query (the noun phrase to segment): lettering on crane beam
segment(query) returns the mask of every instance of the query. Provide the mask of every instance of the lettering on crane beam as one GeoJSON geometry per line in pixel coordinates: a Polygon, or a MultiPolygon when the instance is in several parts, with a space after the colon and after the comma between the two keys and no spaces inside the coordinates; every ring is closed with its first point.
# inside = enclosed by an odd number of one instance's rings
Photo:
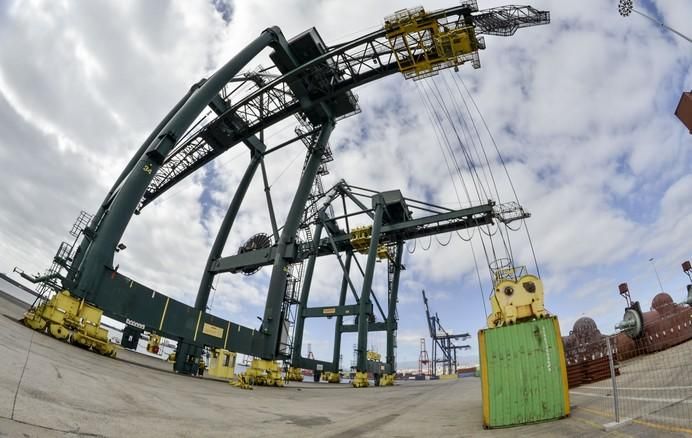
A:
{"type": "Polygon", "coordinates": [[[212,325],[213,324],[204,323],[203,327],[202,332],[207,335],[219,338],[223,338],[224,329],[220,327],[212,325]]]}
{"type": "Polygon", "coordinates": [[[323,314],[326,315],[332,315],[336,313],[336,309],[333,307],[329,308],[324,308],[323,310],[323,314]]]}
{"type": "Polygon", "coordinates": [[[126,324],[140,329],[144,331],[146,327],[145,324],[127,318],[126,320],[126,324]]]}

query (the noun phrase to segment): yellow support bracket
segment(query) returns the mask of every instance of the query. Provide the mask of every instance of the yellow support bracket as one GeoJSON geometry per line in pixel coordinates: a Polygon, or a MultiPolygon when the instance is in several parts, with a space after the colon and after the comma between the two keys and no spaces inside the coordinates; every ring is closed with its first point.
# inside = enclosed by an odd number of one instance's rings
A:
{"type": "MultiPolygon", "coordinates": [[[[362,254],[368,254],[372,237],[372,226],[362,226],[360,227],[354,227],[351,232],[351,236],[350,243],[354,250],[362,254]]],[[[377,259],[383,259],[388,258],[388,250],[385,244],[380,244],[377,248],[377,259]]]]}
{"type": "Polygon", "coordinates": [[[371,361],[375,361],[377,362],[381,361],[381,354],[375,351],[368,351],[367,354],[367,360],[371,361]]]}

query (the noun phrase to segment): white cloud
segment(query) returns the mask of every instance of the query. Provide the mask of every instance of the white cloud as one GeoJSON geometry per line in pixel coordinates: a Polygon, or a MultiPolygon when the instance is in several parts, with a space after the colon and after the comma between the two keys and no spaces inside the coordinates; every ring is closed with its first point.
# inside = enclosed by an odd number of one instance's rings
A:
{"type": "MultiPolygon", "coordinates": [[[[655,256],[667,289],[680,296],[685,279],[679,272],[679,262],[690,257],[689,238],[692,228],[688,190],[692,168],[689,134],[672,114],[680,92],[692,84],[692,58],[686,44],[639,16],[619,18],[615,1],[553,2],[536,0],[535,7],[551,10],[552,25],[519,31],[511,38],[487,37],[479,71],[465,66],[458,72],[470,89],[503,153],[519,197],[533,216],[529,223],[546,284],[548,308],[563,316],[563,330],[582,314],[592,315],[606,332],[620,316],[616,284],[627,279],[645,304],[657,289],[645,261],[655,256]]],[[[0,179],[0,270],[9,272],[16,264],[32,272],[44,269],[81,208],[93,212],[133,152],[189,86],[210,73],[268,26],[279,25],[288,38],[314,25],[329,44],[372,31],[386,15],[409,5],[392,1],[370,3],[241,1],[234,4],[229,25],[208,1],[167,2],[16,2],[0,13],[0,179]]],[[[400,188],[404,195],[456,207],[457,196],[421,94],[433,93],[430,80],[416,85],[396,75],[358,89],[362,114],[339,123],[330,141],[336,158],[324,183],[328,186],[342,177],[354,184],[380,190],[400,188]]],[[[123,239],[129,247],[116,258],[123,273],[172,296],[192,304],[211,243],[249,158],[241,144],[217,160],[213,166],[171,190],[133,219],[123,239]],[[205,217],[200,199],[206,187],[212,202],[205,217]],[[215,177],[211,187],[204,175],[215,177]]],[[[419,289],[426,289],[444,324],[454,330],[474,332],[485,323],[470,245],[453,236],[449,246],[419,240],[415,254],[406,254],[400,299],[400,360],[417,360],[416,338],[427,335],[419,289]]],[[[269,267],[254,276],[222,275],[215,292],[214,311],[254,328],[263,312],[269,267]]],[[[279,223],[285,218],[300,172],[304,148],[298,144],[271,155],[266,161],[279,223]]],[[[224,253],[231,254],[252,234],[271,231],[258,170],[224,253]]],[[[332,256],[319,261],[310,305],[335,304],[340,286],[340,267],[332,256]]],[[[658,10],[670,25],[688,31],[689,1],[657,2],[658,10]]],[[[523,231],[511,235],[517,262],[532,265],[532,257],[523,231]]],[[[292,120],[265,132],[269,145],[277,144],[292,132],[292,120]]],[[[490,164],[504,202],[513,198],[502,169],[493,160],[490,164]]],[[[327,357],[332,335],[311,329],[309,341],[327,357]]],[[[488,276],[483,250],[477,236],[473,242],[487,295],[488,276]]],[[[374,290],[382,301],[386,295],[386,271],[379,263],[374,290]]],[[[450,73],[433,79],[443,90],[450,86],[449,102],[458,101],[450,73]]],[[[486,135],[482,134],[488,153],[496,157],[486,135]]],[[[481,9],[504,3],[480,1],[481,9]]],[[[256,62],[269,66],[266,52],[256,62]]],[[[344,355],[350,360],[349,344],[344,340],[344,355]]],[[[450,5],[438,0],[428,9],[450,5]]],[[[457,184],[462,203],[467,199],[457,184]]]]}

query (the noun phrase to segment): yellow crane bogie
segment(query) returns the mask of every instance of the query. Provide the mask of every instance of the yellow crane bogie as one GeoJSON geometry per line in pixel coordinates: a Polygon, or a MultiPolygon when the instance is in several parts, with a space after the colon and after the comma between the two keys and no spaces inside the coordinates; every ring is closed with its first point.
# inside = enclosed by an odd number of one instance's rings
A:
{"type": "Polygon", "coordinates": [[[91,349],[107,356],[115,357],[117,351],[115,346],[108,339],[108,331],[101,327],[102,310],[70,295],[68,291],[63,290],[44,303],[27,311],[23,320],[25,325],[35,330],[42,331],[47,330],[50,335],[57,339],[67,341],[80,346],[91,349]]]}
{"type": "Polygon", "coordinates": [[[368,387],[369,385],[368,376],[367,372],[363,372],[357,371],[354,376],[351,383],[353,387],[357,388],[361,388],[368,387]]]}
{"type": "Polygon", "coordinates": [[[391,373],[393,374],[385,374],[381,376],[379,384],[381,386],[393,386],[394,384],[395,374],[391,373]]]}
{"type": "Polygon", "coordinates": [[[49,326],[49,332],[54,338],[62,340],[66,340],[70,334],[69,330],[61,324],[55,323],[50,323],[49,326]]]}
{"type": "Polygon", "coordinates": [[[341,379],[341,376],[339,372],[326,372],[322,374],[324,380],[329,383],[340,383],[341,379]]]}
{"type": "Polygon", "coordinates": [[[284,381],[282,377],[280,368],[278,363],[274,361],[254,358],[251,363],[250,367],[243,373],[239,375],[237,379],[228,382],[234,384],[237,386],[244,387],[241,385],[272,386],[284,387],[284,381]]]}
{"type": "Polygon", "coordinates": [[[286,373],[286,380],[289,381],[294,381],[298,382],[303,381],[304,377],[302,373],[302,369],[301,368],[293,367],[289,367],[286,373]]]}

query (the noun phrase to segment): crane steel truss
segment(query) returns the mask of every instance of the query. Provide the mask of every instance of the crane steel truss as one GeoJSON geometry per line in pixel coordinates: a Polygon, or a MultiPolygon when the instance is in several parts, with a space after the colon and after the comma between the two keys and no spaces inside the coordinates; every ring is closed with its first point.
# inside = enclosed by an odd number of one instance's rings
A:
{"type": "Polygon", "coordinates": [[[454,340],[465,340],[470,338],[470,334],[466,333],[460,334],[450,334],[442,327],[438,313],[431,317],[428,304],[428,300],[423,289],[422,293],[425,309],[426,317],[432,342],[432,359],[431,361],[432,375],[437,375],[437,364],[442,362],[443,368],[443,374],[452,374],[456,372],[457,366],[457,350],[463,350],[470,349],[470,345],[455,345],[454,340]],[[438,359],[437,354],[438,348],[442,354],[442,357],[438,359]]]}
{"type": "MultiPolygon", "coordinates": [[[[358,39],[329,48],[325,53],[292,69],[280,65],[277,69],[283,75],[260,87],[231,105],[231,99],[237,99],[229,87],[225,87],[220,96],[224,110],[216,119],[196,132],[189,141],[179,145],[166,159],[164,164],[153,179],[142,198],[141,207],[145,206],[181,180],[247,137],[263,130],[280,120],[303,111],[305,117],[315,124],[319,124],[320,120],[312,110],[305,111],[301,101],[307,100],[311,106],[323,101],[339,105],[335,117],[345,117],[357,111],[356,99],[351,90],[357,87],[400,71],[397,59],[397,51],[392,48],[385,29],[381,29],[358,39]]],[[[529,6],[506,6],[478,12],[475,2],[466,2],[459,6],[428,14],[428,19],[437,23],[444,19],[446,27],[451,29],[464,28],[471,22],[476,35],[493,35],[510,36],[519,28],[549,23],[548,11],[538,11],[529,6]]],[[[412,59],[426,57],[426,46],[410,47],[412,59]]]]}
{"type": "MultiPolygon", "coordinates": [[[[314,27],[288,42],[278,28],[267,29],[210,77],[197,82],[161,121],[124,168],[89,224],[81,230],[81,242],[60,259],[59,270],[41,279],[23,275],[35,282],[60,279],[61,287],[103,309],[104,313],[135,327],[157,332],[178,341],[176,369],[185,373],[185,360],[199,356],[202,346],[228,349],[270,360],[286,357],[280,350],[288,264],[307,258],[347,250],[350,240],[347,234],[333,233],[330,238],[297,244],[296,238],[313,185],[328,148],[327,142],[337,120],[360,111],[352,89],[401,70],[401,53],[391,23],[384,28],[343,44],[327,47],[314,27]],[[252,158],[239,184],[210,252],[193,308],[139,284],[118,272],[112,260],[131,217],[160,195],[240,142],[248,147],[252,158]],[[205,312],[213,277],[219,273],[273,264],[262,325],[258,330],[243,327],[205,312]],[[261,167],[273,231],[273,245],[227,258],[220,256],[253,176],[261,167]],[[264,165],[264,156],[301,138],[309,144],[302,176],[280,234],[276,225],[264,165]],[[308,130],[269,150],[264,141],[264,130],[292,115],[308,130]],[[274,67],[251,75],[240,73],[255,56],[269,46],[274,67]],[[207,107],[216,115],[209,123],[192,126],[207,107]],[[251,92],[242,93],[238,84],[252,84],[251,92]]],[[[435,37],[418,46],[405,48],[408,62],[425,66],[417,71],[423,76],[442,67],[456,66],[478,56],[475,51],[485,47],[479,35],[511,35],[518,28],[549,23],[549,13],[526,6],[509,6],[479,11],[474,0],[457,6],[421,15],[435,37]],[[454,45],[456,36],[468,39],[464,46],[454,45]]],[[[443,212],[429,217],[382,223],[383,208],[374,208],[373,241],[388,245],[402,245],[404,240],[503,220],[491,203],[463,210],[443,212]]],[[[364,369],[366,347],[359,338],[359,370],[364,369]]],[[[368,294],[361,295],[358,314],[368,314],[368,294]]],[[[367,318],[359,318],[358,335],[368,332],[367,318]]],[[[364,277],[372,276],[370,255],[364,277]]],[[[387,361],[393,364],[393,356],[388,345],[387,361]]]]}

